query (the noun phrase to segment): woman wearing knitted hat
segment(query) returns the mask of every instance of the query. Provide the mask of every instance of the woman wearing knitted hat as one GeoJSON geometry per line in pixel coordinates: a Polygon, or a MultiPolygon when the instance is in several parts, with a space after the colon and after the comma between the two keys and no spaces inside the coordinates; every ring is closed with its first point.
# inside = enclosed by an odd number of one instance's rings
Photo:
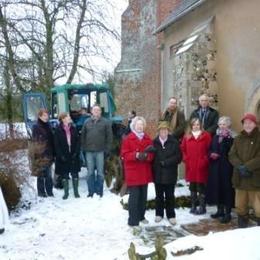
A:
{"type": "Polygon", "coordinates": [[[259,130],[257,126],[257,120],[255,115],[251,113],[246,113],[243,117],[241,121],[243,126],[243,129],[239,135],[235,139],[232,147],[229,153],[229,161],[233,164],[234,168],[233,179],[232,178],[233,184],[236,190],[235,203],[236,209],[238,216],[238,225],[240,228],[244,228],[248,226],[249,216],[249,206],[253,207],[257,223],[260,227],[260,134],[259,130]]]}
{"type": "Polygon", "coordinates": [[[182,156],[180,151],[179,144],[176,138],[169,134],[169,130],[170,128],[168,122],[163,121],[159,123],[158,130],[158,135],[153,141],[155,149],[155,156],[153,164],[153,169],[155,186],[156,196],[156,213],[155,222],[159,222],[163,219],[164,211],[164,204],[166,208],[166,215],[169,221],[172,225],[176,224],[175,211],[175,201],[174,192],[177,179],[178,171],[178,165],[181,161],[182,156]]]}

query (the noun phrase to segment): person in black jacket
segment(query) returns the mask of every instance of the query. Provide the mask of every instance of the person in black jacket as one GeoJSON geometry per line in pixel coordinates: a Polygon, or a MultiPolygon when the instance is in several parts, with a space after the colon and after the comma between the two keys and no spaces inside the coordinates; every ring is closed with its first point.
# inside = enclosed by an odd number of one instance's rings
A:
{"type": "Polygon", "coordinates": [[[56,173],[62,176],[63,182],[64,194],[63,199],[67,199],[69,195],[69,174],[71,174],[74,193],[75,198],[80,198],[78,191],[79,176],[78,173],[80,170],[80,156],[79,158],[80,150],[80,141],[79,136],[77,130],[71,123],[72,122],[69,113],[61,113],[59,116],[60,123],[55,132],[54,139],[56,154],[56,173]]]}
{"type": "Polygon", "coordinates": [[[169,134],[169,130],[170,128],[168,122],[164,121],[160,122],[158,127],[159,135],[154,139],[153,143],[155,150],[155,156],[153,164],[153,169],[155,186],[156,196],[156,213],[155,222],[160,222],[164,215],[164,203],[166,206],[166,215],[169,221],[172,225],[176,224],[175,213],[175,199],[174,194],[175,186],[177,181],[178,169],[178,164],[181,162],[182,158],[181,152],[179,147],[179,143],[176,138],[169,134]]]}
{"type": "Polygon", "coordinates": [[[42,197],[53,196],[53,184],[51,170],[51,166],[54,160],[54,150],[53,135],[49,121],[48,123],[49,117],[47,109],[40,109],[38,113],[38,119],[37,123],[33,127],[32,133],[33,149],[32,174],[32,175],[37,177],[37,186],[38,196],[42,197]]]}
{"type": "Polygon", "coordinates": [[[218,218],[221,223],[227,223],[231,221],[231,210],[234,205],[234,190],[232,186],[232,182],[233,168],[232,164],[228,161],[228,154],[232,146],[233,142],[233,133],[230,128],[231,124],[231,120],[228,116],[223,116],[219,118],[218,127],[216,134],[213,138],[209,152],[210,161],[208,182],[207,185],[207,203],[217,205],[217,212],[211,215],[212,218],[218,218]]]}
{"type": "Polygon", "coordinates": [[[194,118],[199,118],[202,124],[203,129],[208,132],[212,135],[214,135],[218,126],[218,122],[219,116],[218,111],[209,106],[209,98],[207,94],[204,94],[199,97],[199,107],[192,112],[190,118],[190,120],[194,118]]]}

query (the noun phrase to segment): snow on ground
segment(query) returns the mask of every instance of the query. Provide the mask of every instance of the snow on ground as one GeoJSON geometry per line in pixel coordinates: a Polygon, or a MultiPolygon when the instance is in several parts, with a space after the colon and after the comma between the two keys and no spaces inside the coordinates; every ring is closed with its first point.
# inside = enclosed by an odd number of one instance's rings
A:
{"type": "MultiPolygon", "coordinates": [[[[81,198],[75,199],[72,194],[72,190],[70,190],[70,197],[67,201],[62,200],[63,191],[54,189],[55,198],[35,198],[32,202],[32,207],[28,210],[22,210],[17,214],[13,214],[10,219],[10,224],[4,234],[0,236],[0,259],[20,260],[24,259],[29,260],[36,259],[67,260],[97,260],[128,259],[127,252],[131,241],[135,243],[137,252],[145,253],[153,251],[153,247],[146,245],[139,236],[135,235],[133,231],[127,224],[128,212],[122,209],[120,202],[121,198],[109,192],[106,187],[103,198],[96,196],[93,198],[87,198],[87,192],[85,175],[83,172],[80,179],[80,192],[81,198]]],[[[260,254],[259,246],[260,236],[260,228],[256,227],[243,230],[230,231],[213,234],[204,237],[188,236],[177,240],[171,243],[166,246],[168,253],[167,259],[171,259],[171,252],[174,252],[195,246],[199,246],[205,249],[188,256],[175,257],[172,259],[198,259],[202,260],[207,259],[241,259],[260,260],[260,254]]],[[[189,214],[188,209],[177,209],[177,228],[182,224],[197,221],[205,216],[195,217],[189,214]]],[[[154,210],[148,210],[146,216],[151,226],[162,225],[170,225],[165,218],[161,224],[154,224],[154,210]]],[[[150,195],[154,187],[150,186],[150,195]]],[[[34,182],[35,178],[31,177],[34,182]]]]}
{"type": "MultiPolygon", "coordinates": [[[[67,201],[62,200],[63,191],[54,189],[55,198],[37,198],[35,186],[36,177],[30,177],[31,186],[22,188],[24,201],[31,200],[31,209],[23,209],[11,215],[10,222],[4,234],[0,235],[0,260],[47,260],[111,260],[115,259],[122,260],[128,259],[127,253],[130,243],[134,242],[138,253],[145,253],[153,251],[154,246],[146,242],[127,225],[128,212],[122,208],[120,202],[122,198],[112,193],[106,187],[103,198],[96,197],[87,199],[86,175],[84,169],[80,176],[80,191],[81,198],[75,200],[70,189],[70,197],[67,201]]],[[[190,235],[176,240],[166,245],[167,253],[167,259],[208,260],[222,259],[235,260],[260,260],[260,251],[259,247],[260,235],[260,227],[249,228],[209,234],[201,237],[190,235]],[[188,255],[173,257],[171,253],[193,247],[198,246],[204,249],[188,255]]],[[[176,209],[177,224],[174,228],[179,229],[181,224],[193,223],[203,218],[208,218],[214,209],[210,207],[208,213],[204,216],[194,216],[189,213],[189,209],[176,209]]],[[[28,171],[27,152],[23,150],[18,155],[22,160],[14,159],[19,166],[19,170],[23,172],[28,171]]],[[[170,226],[166,218],[159,224],[154,223],[155,210],[147,210],[146,217],[149,221],[148,227],[155,226],[170,226]]],[[[186,195],[188,191],[186,187],[176,189],[176,196],[186,195]]],[[[155,195],[153,185],[149,185],[148,199],[152,199],[155,195]]],[[[0,135],[6,132],[0,124],[0,135]]],[[[123,201],[127,201],[126,195],[123,201]]]]}

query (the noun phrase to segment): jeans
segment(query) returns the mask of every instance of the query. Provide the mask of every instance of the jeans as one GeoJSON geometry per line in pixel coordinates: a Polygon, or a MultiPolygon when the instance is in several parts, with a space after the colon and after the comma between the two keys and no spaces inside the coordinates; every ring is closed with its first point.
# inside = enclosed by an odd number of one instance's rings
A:
{"type": "Polygon", "coordinates": [[[48,196],[53,196],[53,182],[51,174],[51,166],[48,166],[43,169],[41,176],[38,176],[37,179],[37,187],[38,195],[41,196],[46,196],[46,192],[48,196]]]}
{"type": "Polygon", "coordinates": [[[100,152],[86,152],[87,170],[88,170],[87,175],[87,182],[89,195],[91,196],[95,193],[100,196],[102,197],[103,195],[104,172],[104,152],[102,151],[100,152]]]}

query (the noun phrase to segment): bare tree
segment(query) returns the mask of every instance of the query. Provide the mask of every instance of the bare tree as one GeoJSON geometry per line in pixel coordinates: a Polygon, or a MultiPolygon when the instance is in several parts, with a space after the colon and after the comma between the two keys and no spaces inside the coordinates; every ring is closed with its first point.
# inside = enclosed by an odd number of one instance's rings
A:
{"type": "MultiPolygon", "coordinates": [[[[2,0],[0,4],[0,63],[2,67],[0,71],[0,88],[5,88],[6,92],[0,92],[5,96],[9,95],[9,100],[12,100],[12,96],[18,92],[23,93],[33,89],[42,90],[48,94],[50,89],[58,80],[63,79],[63,82],[71,83],[76,80],[79,81],[84,80],[86,74],[99,75],[103,74],[103,69],[93,65],[93,59],[101,59],[109,63],[113,58],[113,47],[111,47],[111,42],[119,40],[119,35],[113,23],[113,16],[110,11],[114,8],[108,0],[2,0]]],[[[8,108],[11,114],[12,110],[8,108]]]]}

